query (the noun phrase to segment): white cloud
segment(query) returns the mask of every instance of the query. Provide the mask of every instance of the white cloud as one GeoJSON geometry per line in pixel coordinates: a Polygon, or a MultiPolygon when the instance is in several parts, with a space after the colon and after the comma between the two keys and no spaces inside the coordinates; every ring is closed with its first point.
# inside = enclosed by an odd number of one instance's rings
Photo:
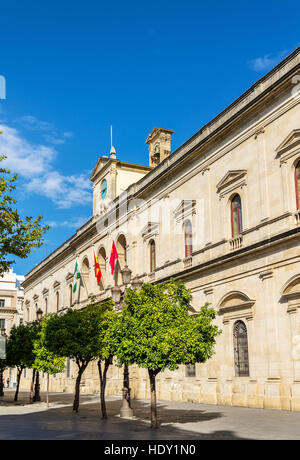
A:
{"type": "Polygon", "coordinates": [[[279,63],[283,58],[287,56],[288,52],[289,51],[285,50],[280,52],[275,55],[267,54],[263,56],[249,61],[248,64],[251,69],[257,72],[266,71],[270,70],[271,69],[279,63]]]}
{"type": "Polygon", "coordinates": [[[31,130],[48,131],[56,130],[56,129],[52,123],[41,121],[36,118],[37,117],[31,116],[24,116],[16,119],[15,121],[23,126],[27,129],[31,130]]]}
{"type": "MultiPolygon", "coordinates": [[[[25,179],[24,190],[46,197],[52,200],[58,208],[66,209],[74,206],[91,204],[92,198],[91,187],[88,174],[71,175],[67,176],[62,174],[58,171],[54,170],[53,163],[58,153],[54,147],[41,144],[34,144],[30,142],[21,135],[18,130],[0,122],[0,131],[4,131],[0,138],[0,155],[4,154],[7,158],[4,163],[4,167],[11,169],[12,173],[17,173],[25,179]]],[[[34,124],[38,124],[36,119],[25,116],[27,122],[34,124]]],[[[71,137],[73,133],[63,133],[65,138],[71,137]]],[[[42,122],[42,126],[46,126],[46,122],[42,122]]]]}
{"type": "Polygon", "coordinates": [[[89,217],[79,217],[79,218],[67,220],[61,222],[51,221],[47,222],[47,226],[48,225],[52,228],[66,227],[75,228],[77,229],[84,225],[89,219],[89,217]]]}
{"type": "Polygon", "coordinates": [[[36,117],[29,115],[27,116],[20,117],[15,120],[15,122],[27,130],[35,131],[39,131],[43,133],[42,135],[46,141],[52,144],[57,145],[64,144],[68,138],[72,138],[73,134],[72,132],[65,132],[61,133],[52,123],[47,122],[38,120],[36,117]]]}
{"type": "Polygon", "coordinates": [[[88,176],[83,174],[79,175],[63,176],[57,171],[52,171],[47,173],[42,177],[35,177],[26,185],[26,189],[30,192],[34,192],[49,198],[55,203],[58,208],[65,209],[69,208],[75,205],[86,205],[90,203],[92,199],[90,182],[88,176]]]}
{"type": "Polygon", "coordinates": [[[17,130],[6,125],[0,123],[0,131],[4,131],[0,138],[0,152],[6,156],[5,167],[9,168],[13,171],[27,178],[31,177],[38,174],[43,174],[48,169],[50,164],[55,158],[57,154],[56,150],[54,148],[43,145],[36,145],[29,142],[23,137],[19,133],[17,130]]]}

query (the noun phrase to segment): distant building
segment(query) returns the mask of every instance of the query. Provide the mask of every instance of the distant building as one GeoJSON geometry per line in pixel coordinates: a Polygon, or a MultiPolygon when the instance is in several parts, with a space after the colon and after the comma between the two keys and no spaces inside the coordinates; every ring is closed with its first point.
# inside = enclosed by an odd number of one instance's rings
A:
{"type": "MultiPolygon", "coordinates": [[[[24,276],[18,275],[13,272],[13,268],[8,271],[1,277],[0,275],[0,329],[5,329],[6,334],[9,336],[12,327],[17,326],[23,323],[23,313],[24,291],[21,285],[24,280],[24,276]]],[[[8,369],[4,375],[4,382],[7,387],[7,379],[9,379],[9,386],[12,387],[16,386],[17,373],[16,369],[8,369]]]]}
{"type": "Polygon", "coordinates": [[[0,329],[5,329],[8,336],[13,325],[17,326],[23,322],[23,310],[24,290],[21,285],[24,280],[24,276],[17,275],[13,272],[12,268],[1,277],[0,275],[0,329]]]}

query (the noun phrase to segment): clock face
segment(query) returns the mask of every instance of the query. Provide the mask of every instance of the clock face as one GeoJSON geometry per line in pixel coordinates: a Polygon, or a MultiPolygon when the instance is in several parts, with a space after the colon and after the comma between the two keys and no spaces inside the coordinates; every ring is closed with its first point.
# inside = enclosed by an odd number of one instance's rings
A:
{"type": "Polygon", "coordinates": [[[105,178],[102,182],[101,187],[101,198],[103,201],[106,197],[107,193],[107,182],[105,178]]]}

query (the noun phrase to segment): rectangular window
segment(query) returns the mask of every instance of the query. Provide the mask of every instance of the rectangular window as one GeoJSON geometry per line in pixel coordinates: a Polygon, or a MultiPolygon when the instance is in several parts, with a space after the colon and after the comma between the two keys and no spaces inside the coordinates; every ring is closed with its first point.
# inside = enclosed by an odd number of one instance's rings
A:
{"type": "Polygon", "coordinates": [[[68,379],[70,376],[70,358],[67,358],[66,361],[66,375],[68,379]]]}
{"type": "Polygon", "coordinates": [[[5,327],[5,319],[0,319],[0,329],[4,329],[5,327]]]}
{"type": "Polygon", "coordinates": [[[0,299],[0,307],[5,307],[5,300],[4,299],[0,299]]]}
{"type": "Polygon", "coordinates": [[[196,375],[196,371],[195,364],[187,364],[185,368],[186,368],[186,377],[195,377],[196,375]]]}

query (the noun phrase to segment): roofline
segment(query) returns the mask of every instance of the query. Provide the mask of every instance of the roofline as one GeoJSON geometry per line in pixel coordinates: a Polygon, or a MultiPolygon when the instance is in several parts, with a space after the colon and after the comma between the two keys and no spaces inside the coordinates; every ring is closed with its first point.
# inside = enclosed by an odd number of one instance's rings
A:
{"type": "MultiPolygon", "coordinates": [[[[179,162],[183,160],[190,155],[202,144],[211,137],[215,135],[219,130],[218,126],[213,127],[218,121],[224,117],[244,100],[249,95],[254,95],[245,108],[241,107],[240,112],[232,113],[230,117],[220,125],[223,127],[235,118],[243,109],[245,110],[259,101],[264,94],[264,90],[257,94],[256,89],[284,67],[291,61],[298,56],[299,58],[294,67],[286,72],[276,81],[272,82],[271,87],[279,83],[298,68],[300,69],[300,47],[298,47],[282,61],[254,84],[215,117],[205,125],[197,132],[157,166],[152,169],[150,167],[140,166],[142,168],[149,168],[150,170],[148,174],[135,183],[134,191],[133,195],[138,195],[155,182],[156,178],[160,178],[164,172],[171,169],[179,162]],[[203,136],[195,144],[195,142],[202,134],[203,136]],[[189,145],[191,147],[186,151],[189,145]],[[203,135],[205,131],[208,132],[203,135]]],[[[64,245],[82,234],[81,231],[87,225],[86,231],[92,227],[86,224],[92,224],[93,217],[85,224],[74,234],[44,259],[35,267],[25,275],[25,285],[28,280],[28,277],[42,265],[54,254],[60,250],[64,245]]],[[[122,161],[114,159],[109,159],[110,161],[119,162],[125,165],[133,165],[122,161]]],[[[97,158],[99,162],[101,157],[97,158]]],[[[131,184],[128,189],[132,188],[131,184]]]]}

